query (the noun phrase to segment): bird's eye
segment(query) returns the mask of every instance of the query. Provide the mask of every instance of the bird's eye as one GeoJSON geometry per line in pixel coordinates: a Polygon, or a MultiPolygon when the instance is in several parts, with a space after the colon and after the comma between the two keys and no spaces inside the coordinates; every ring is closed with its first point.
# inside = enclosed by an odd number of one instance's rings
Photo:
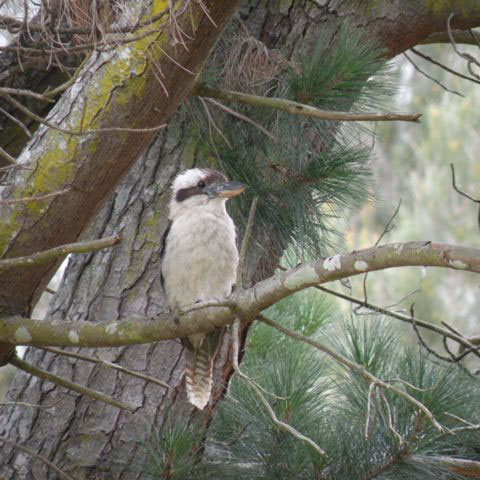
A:
{"type": "Polygon", "coordinates": [[[205,186],[205,182],[202,180],[200,180],[197,185],[200,188],[204,188],[205,186]]]}

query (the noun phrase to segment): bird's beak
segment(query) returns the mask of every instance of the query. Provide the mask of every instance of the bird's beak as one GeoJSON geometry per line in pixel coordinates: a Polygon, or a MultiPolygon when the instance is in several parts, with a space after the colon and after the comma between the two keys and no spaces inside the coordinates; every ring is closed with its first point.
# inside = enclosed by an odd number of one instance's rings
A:
{"type": "Polygon", "coordinates": [[[237,182],[224,182],[226,183],[217,184],[215,188],[214,196],[219,197],[224,197],[228,198],[236,196],[244,192],[246,188],[244,184],[237,182]]]}

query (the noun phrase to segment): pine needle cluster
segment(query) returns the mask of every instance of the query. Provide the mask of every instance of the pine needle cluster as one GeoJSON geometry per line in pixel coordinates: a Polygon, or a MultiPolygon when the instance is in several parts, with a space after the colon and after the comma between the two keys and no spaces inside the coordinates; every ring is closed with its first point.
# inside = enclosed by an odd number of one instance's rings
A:
{"type": "MultiPolygon", "coordinates": [[[[479,429],[465,428],[467,424],[479,425],[480,385],[478,379],[468,375],[459,366],[438,363],[414,347],[404,347],[390,325],[378,317],[332,322],[332,306],[314,291],[299,298],[290,297],[271,309],[267,315],[290,328],[297,328],[305,334],[325,342],[384,381],[395,383],[425,405],[445,428],[445,432],[439,432],[417,408],[396,393],[372,385],[361,375],[345,369],[310,346],[289,338],[273,336],[269,347],[264,341],[271,329],[263,324],[255,325],[249,339],[249,347],[241,369],[268,393],[267,398],[278,418],[310,438],[325,450],[326,455],[321,455],[305,442],[280,429],[272,420],[256,394],[241,378],[234,379],[210,429],[206,449],[201,462],[191,462],[195,479],[218,478],[290,480],[335,479],[407,479],[414,480],[471,478],[466,470],[456,469],[443,459],[480,459],[479,429]]],[[[164,438],[170,435],[169,429],[156,433],[154,439],[147,444],[150,454],[160,468],[152,478],[188,478],[182,475],[163,477],[161,465],[166,466],[166,450],[175,453],[171,442],[167,450],[164,438]]],[[[180,422],[192,452],[201,440],[195,425],[180,422]]],[[[179,453],[179,464],[186,458],[181,447],[179,453]]]]}
{"type": "MultiPolygon", "coordinates": [[[[368,165],[371,149],[363,128],[358,123],[346,125],[335,122],[297,116],[271,109],[230,102],[224,106],[251,120],[244,121],[204,98],[189,101],[197,162],[225,171],[229,177],[248,185],[248,191],[231,205],[237,224],[244,226],[253,196],[258,196],[255,226],[256,232],[268,232],[274,249],[281,251],[288,246],[312,255],[324,254],[334,239],[331,219],[348,215],[349,210],[359,206],[370,197],[370,171],[368,165]]],[[[278,69],[264,67],[269,76],[262,86],[264,96],[289,99],[332,110],[366,112],[385,103],[393,90],[389,68],[375,42],[345,26],[326,50],[327,42],[319,41],[318,46],[313,52],[305,52],[288,61],[279,61],[277,52],[272,53],[278,69]]],[[[247,82],[242,72],[237,72],[238,82],[229,74],[227,83],[224,76],[230,61],[227,55],[216,67],[208,69],[203,81],[213,88],[245,91],[247,82]]],[[[242,46],[249,58],[269,64],[268,52],[252,53],[252,45],[242,46]]],[[[234,61],[242,65],[242,69],[249,72],[248,63],[237,50],[234,61]]]]}

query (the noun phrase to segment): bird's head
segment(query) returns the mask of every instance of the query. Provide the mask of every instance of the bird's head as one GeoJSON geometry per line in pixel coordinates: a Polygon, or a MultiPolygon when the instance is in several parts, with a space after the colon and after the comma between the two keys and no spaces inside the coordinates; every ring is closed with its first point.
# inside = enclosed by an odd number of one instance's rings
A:
{"type": "Polygon", "coordinates": [[[245,190],[246,186],[238,182],[231,182],[226,178],[224,174],[212,169],[202,168],[194,168],[185,171],[176,176],[172,184],[172,197],[170,203],[170,213],[169,218],[172,220],[183,213],[191,212],[197,209],[224,210],[226,201],[230,198],[240,194],[245,190]]]}

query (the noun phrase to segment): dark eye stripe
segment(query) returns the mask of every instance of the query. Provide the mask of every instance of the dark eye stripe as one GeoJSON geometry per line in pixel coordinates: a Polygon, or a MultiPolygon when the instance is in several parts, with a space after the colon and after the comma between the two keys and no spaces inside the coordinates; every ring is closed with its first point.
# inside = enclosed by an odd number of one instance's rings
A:
{"type": "Polygon", "coordinates": [[[200,194],[202,193],[198,187],[194,186],[195,187],[190,187],[181,189],[177,191],[176,196],[176,201],[180,203],[195,195],[200,194]]]}

